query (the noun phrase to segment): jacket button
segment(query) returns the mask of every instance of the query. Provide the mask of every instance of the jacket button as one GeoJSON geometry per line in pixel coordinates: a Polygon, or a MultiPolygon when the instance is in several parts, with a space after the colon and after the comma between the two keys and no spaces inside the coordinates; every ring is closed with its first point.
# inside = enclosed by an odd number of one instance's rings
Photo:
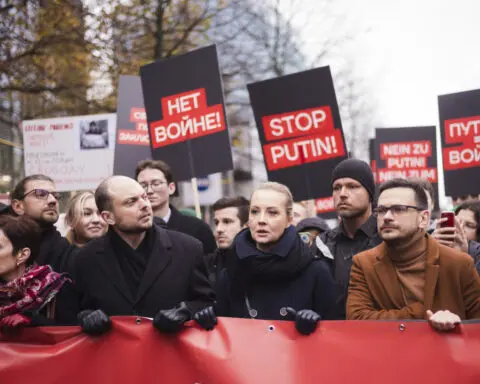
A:
{"type": "Polygon", "coordinates": [[[141,324],[141,319],[142,318],[138,317],[136,319],[136,324],[139,325],[141,324]]]}

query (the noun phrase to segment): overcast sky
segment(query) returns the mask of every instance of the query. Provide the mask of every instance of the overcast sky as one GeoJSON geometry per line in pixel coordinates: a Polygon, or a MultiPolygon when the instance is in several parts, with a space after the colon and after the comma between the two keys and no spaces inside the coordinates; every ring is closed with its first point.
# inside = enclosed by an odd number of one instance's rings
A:
{"type": "MultiPolygon", "coordinates": [[[[376,102],[377,123],[386,126],[427,125],[438,123],[437,95],[471,89],[480,88],[480,55],[478,51],[480,34],[480,24],[478,20],[480,12],[480,0],[336,0],[331,2],[330,12],[344,16],[329,24],[329,29],[335,33],[335,25],[345,27],[345,19],[354,37],[348,46],[339,50],[339,55],[352,59],[357,75],[364,76],[370,89],[371,96],[376,102]]],[[[296,22],[297,27],[306,42],[305,51],[313,57],[322,48],[318,34],[323,33],[322,28],[325,24],[324,11],[316,11],[317,5],[325,0],[301,0],[307,5],[303,7],[304,14],[297,17],[296,22]],[[310,15],[309,21],[305,24],[305,14],[310,15]]],[[[332,62],[332,70],[335,71],[335,62],[332,62]]]]}
{"type": "MultiPolygon", "coordinates": [[[[480,0],[335,0],[329,9],[342,16],[327,27],[335,32],[335,25],[352,31],[354,36],[351,43],[338,51],[340,57],[348,57],[355,67],[356,74],[364,78],[368,87],[369,97],[374,101],[376,121],[372,123],[372,136],[374,127],[394,127],[428,125],[438,125],[437,95],[480,88],[480,51],[479,53],[480,25],[478,19],[480,12],[480,0]]],[[[325,0],[303,0],[307,5],[303,7],[305,13],[296,18],[296,25],[306,43],[305,47],[308,55],[313,57],[321,47],[317,31],[325,23],[325,11],[315,11],[318,4],[325,0]],[[310,15],[307,23],[305,15],[310,15]]],[[[332,60],[331,65],[334,72],[336,64],[332,60]]]]}
{"type": "Polygon", "coordinates": [[[376,94],[378,121],[387,126],[424,125],[437,124],[438,119],[437,102],[437,95],[471,89],[480,88],[479,42],[480,26],[478,19],[480,8],[480,0],[366,0],[359,2],[351,0],[350,3],[359,3],[354,12],[364,25],[370,25],[371,30],[359,38],[358,50],[355,60],[362,70],[376,94]]]}

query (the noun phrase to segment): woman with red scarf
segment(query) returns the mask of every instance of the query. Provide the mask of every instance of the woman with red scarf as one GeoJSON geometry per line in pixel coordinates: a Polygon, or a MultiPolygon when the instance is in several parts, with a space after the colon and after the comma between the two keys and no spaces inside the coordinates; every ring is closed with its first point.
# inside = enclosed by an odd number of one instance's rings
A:
{"type": "Polygon", "coordinates": [[[15,217],[8,215],[0,216],[0,330],[6,334],[24,326],[51,325],[68,325],[77,323],[78,301],[70,279],[66,274],[60,274],[56,272],[48,265],[39,266],[35,264],[35,259],[38,253],[40,238],[40,229],[34,220],[26,216],[15,217]]]}

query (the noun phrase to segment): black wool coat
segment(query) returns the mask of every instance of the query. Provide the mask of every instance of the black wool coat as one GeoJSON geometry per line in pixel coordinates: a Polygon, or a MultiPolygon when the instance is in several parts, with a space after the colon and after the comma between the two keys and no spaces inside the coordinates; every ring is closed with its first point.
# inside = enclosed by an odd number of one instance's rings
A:
{"type": "Polygon", "coordinates": [[[109,235],[93,240],[81,249],[74,261],[74,273],[77,290],[80,296],[80,309],[101,309],[110,316],[119,315],[135,315],[149,317],[154,317],[159,310],[175,307],[180,301],[185,301],[193,313],[214,302],[214,293],[208,278],[203,256],[202,247],[200,242],[184,234],[159,227],[154,224],[155,242],[148,260],[145,272],[141,280],[135,296],[131,292],[122,272],[112,247],[109,235]]]}
{"type": "Polygon", "coordinates": [[[66,282],[55,296],[45,307],[38,311],[33,311],[24,314],[32,320],[30,326],[53,326],[74,325],[78,324],[77,314],[80,312],[79,307],[79,299],[78,294],[74,286],[71,282],[66,282]],[[50,306],[53,307],[53,318],[48,317],[48,310],[50,306]]]}
{"type": "Polygon", "coordinates": [[[174,206],[170,206],[171,211],[171,215],[166,226],[168,229],[184,233],[197,239],[202,243],[204,254],[208,254],[213,252],[217,248],[215,239],[212,231],[207,223],[196,217],[184,215],[178,211],[174,206]]]}

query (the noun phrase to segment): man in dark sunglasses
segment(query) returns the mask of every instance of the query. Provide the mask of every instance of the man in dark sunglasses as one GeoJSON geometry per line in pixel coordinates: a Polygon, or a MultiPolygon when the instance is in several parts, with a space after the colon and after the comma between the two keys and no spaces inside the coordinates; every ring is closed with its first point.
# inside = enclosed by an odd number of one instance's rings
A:
{"type": "Polygon", "coordinates": [[[56,187],[54,182],[49,176],[38,174],[26,177],[17,184],[11,195],[11,205],[10,209],[11,213],[18,215],[25,215],[31,217],[39,224],[42,229],[42,234],[40,248],[40,253],[36,260],[39,265],[51,265],[54,270],[58,272],[63,272],[67,270],[72,257],[76,252],[76,247],[72,246],[56,229],[54,225],[57,221],[59,216],[59,205],[60,193],[56,191],[56,187]]]}
{"type": "Polygon", "coordinates": [[[480,278],[469,255],[443,245],[427,234],[430,216],[426,192],[418,183],[402,179],[394,179],[383,184],[379,191],[378,206],[373,210],[377,220],[379,234],[383,241],[379,246],[354,256],[347,302],[347,319],[363,320],[422,319],[428,320],[434,329],[441,331],[453,330],[463,319],[480,319],[480,278]]]}

